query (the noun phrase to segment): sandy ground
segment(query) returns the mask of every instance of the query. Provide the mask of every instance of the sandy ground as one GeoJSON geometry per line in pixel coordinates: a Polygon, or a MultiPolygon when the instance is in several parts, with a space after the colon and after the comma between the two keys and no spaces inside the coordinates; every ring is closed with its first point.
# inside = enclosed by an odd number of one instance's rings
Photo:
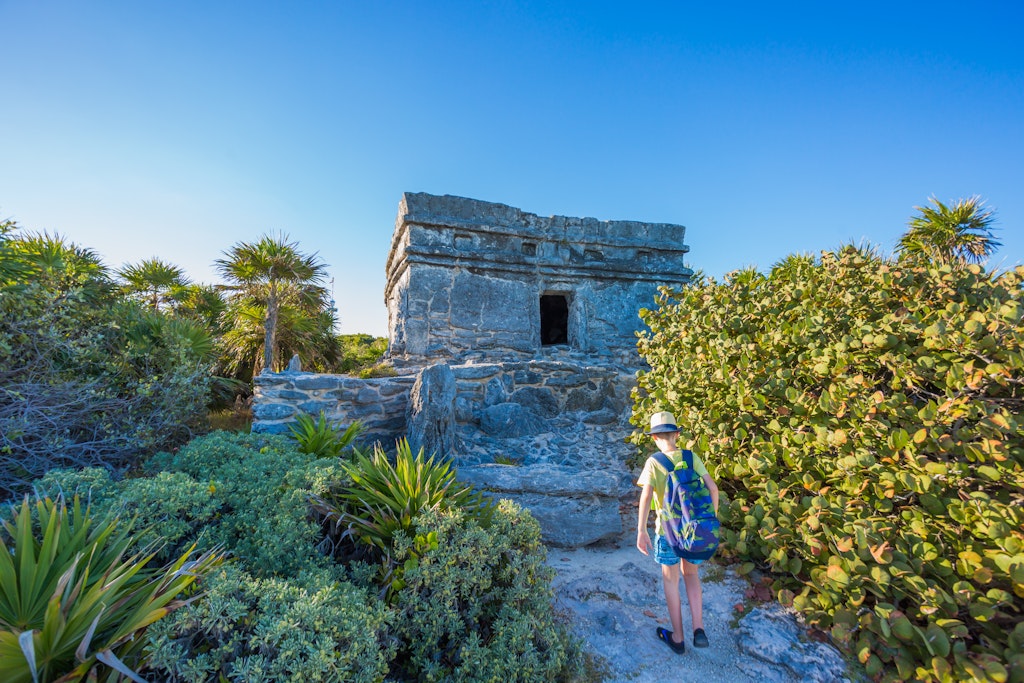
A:
{"type": "Polygon", "coordinates": [[[687,602],[683,591],[683,618],[688,650],[680,656],[656,638],[656,627],[671,628],[665,605],[659,567],[651,556],[645,556],[635,549],[635,531],[629,530],[615,543],[602,546],[568,550],[553,548],[549,549],[548,564],[558,572],[553,582],[557,609],[568,617],[576,633],[586,641],[591,651],[606,661],[606,682],[663,683],[672,681],[710,683],[736,683],[746,681],[804,681],[790,669],[741,647],[743,640],[735,624],[741,615],[735,608],[744,602],[749,583],[732,570],[710,562],[701,566],[704,607],[704,625],[711,647],[699,649],[692,646],[692,630],[687,602]]]}

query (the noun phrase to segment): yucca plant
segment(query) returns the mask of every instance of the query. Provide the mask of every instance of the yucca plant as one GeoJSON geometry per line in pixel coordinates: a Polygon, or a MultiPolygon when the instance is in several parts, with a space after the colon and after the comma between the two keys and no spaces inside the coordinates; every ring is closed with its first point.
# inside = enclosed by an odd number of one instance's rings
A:
{"type": "Polygon", "coordinates": [[[295,424],[288,425],[293,439],[299,444],[298,450],[303,453],[311,454],[321,457],[336,457],[341,455],[363,431],[363,424],[357,420],[353,422],[345,429],[341,430],[333,423],[327,420],[324,412],[321,410],[317,419],[305,413],[299,415],[295,424]]]}
{"type": "Polygon", "coordinates": [[[26,497],[19,508],[13,506],[10,518],[0,521],[0,679],[6,683],[131,680],[143,681],[136,671],[142,664],[143,631],[152,623],[194,599],[177,599],[196,579],[205,575],[222,558],[212,550],[192,559],[194,548],[164,567],[147,567],[154,554],[150,548],[134,552],[130,526],[115,518],[96,522],[75,496],[70,512],[64,499],[38,498],[33,506],[26,497]]]}
{"type": "Polygon", "coordinates": [[[394,464],[378,444],[370,454],[355,448],[353,460],[343,465],[349,482],[321,496],[311,496],[311,503],[324,524],[328,539],[335,555],[354,557],[362,556],[381,563],[381,581],[383,590],[390,592],[394,581],[399,578],[392,559],[395,536],[401,533],[413,538],[415,518],[428,510],[459,508],[485,527],[489,526],[494,508],[493,501],[467,484],[459,483],[449,461],[426,457],[422,448],[414,455],[407,440],[403,439],[397,443],[394,464]]]}

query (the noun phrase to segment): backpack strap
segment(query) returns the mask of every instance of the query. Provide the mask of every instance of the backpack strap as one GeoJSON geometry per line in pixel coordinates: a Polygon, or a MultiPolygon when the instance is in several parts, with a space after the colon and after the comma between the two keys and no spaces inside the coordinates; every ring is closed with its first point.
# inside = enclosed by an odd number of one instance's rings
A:
{"type": "Polygon", "coordinates": [[[688,470],[693,471],[694,469],[694,464],[693,460],[694,454],[689,450],[682,450],[683,461],[687,466],[688,470]]]}
{"type": "MultiPolygon", "coordinates": [[[[673,464],[671,460],[663,453],[659,451],[650,456],[669,474],[675,470],[677,466],[673,464]]],[[[685,463],[688,470],[692,472],[694,467],[693,454],[691,450],[682,450],[682,463],[685,463]]]]}
{"type": "Polygon", "coordinates": [[[666,474],[670,474],[675,468],[675,466],[669,458],[665,454],[659,451],[652,455],[652,457],[661,468],[665,470],[666,474]]]}

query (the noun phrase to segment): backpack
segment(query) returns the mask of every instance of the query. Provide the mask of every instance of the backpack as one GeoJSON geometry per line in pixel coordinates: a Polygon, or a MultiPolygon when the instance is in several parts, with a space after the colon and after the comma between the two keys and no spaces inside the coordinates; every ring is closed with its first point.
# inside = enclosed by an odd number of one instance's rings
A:
{"type": "Polygon", "coordinates": [[[683,460],[676,466],[665,454],[658,452],[652,456],[660,467],[667,472],[665,494],[662,502],[661,525],[666,541],[678,557],[688,560],[707,560],[713,556],[719,544],[720,526],[709,491],[702,477],[698,476],[694,470],[693,453],[688,450],[682,450],[683,460]]]}

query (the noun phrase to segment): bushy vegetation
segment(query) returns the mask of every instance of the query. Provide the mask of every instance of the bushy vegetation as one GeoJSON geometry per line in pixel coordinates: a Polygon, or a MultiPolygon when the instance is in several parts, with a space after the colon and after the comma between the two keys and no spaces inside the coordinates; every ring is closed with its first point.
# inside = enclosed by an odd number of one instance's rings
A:
{"type": "Polygon", "coordinates": [[[64,499],[39,498],[32,505],[26,497],[20,507],[14,507],[8,517],[0,518],[0,677],[4,682],[118,680],[141,667],[146,628],[186,603],[176,598],[219,563],[219,556],[211,550],[197,557],[191,548],[164,566],[152,564],[153,552],[143,547],[130,535],[130,523],[122,524],[117,518],[97,520],[76,496],[69,511],[64,499]]]}
{"type": "Polygon", "coordinates": [[[581,675],[583,662],[579,646],[553,618],[550,583],[555,570],[545,565],[539,525],[531,516],[509,500],[501,502],[483,527],[478,516],[458,507],[432,509],[416,519],[414,533],[400,535],[395,546],[395,561],[405,568],[402,588],[395,594],[398,617],[394,627],[400,643],[395,662],[396,672],[415,681],[549,681],[572,680],[581,675]]]}
{"type": "MultiPolygon", "coordinates": [[[[507,505],[495,511],[489,527],[479,524],[474,506],[462,513],[460,505],[477,499],[439,474],[452,474],[448,468],[413,457],[403,466],[364,455],[352,462],[299,452],[291,437],[216,433],[192,441],[176,453],[161,453],[145,463],[145,476],[114,481],[104,470],[52,472],[36,485],[40,491],[88,492],[96,511],[135,515],[147,538],[166,537],[165,554],[197,542],[201,548],[222,546],[233,560],[202,583],[207,595],[152,627],[146,649],[150,667],[164,681],[382,680],[386,675],[394,680],[558,680],[570,677],[580,664],[580,647],[554,619],[544,552],[536,522],[524,511],[507,505]],[[325,537],[310,502],[353,490],[353,472],[378,482],[400,481],[409,493],[425,486],[430,496],[403,507],[406,519],[389,537],[388,546],[358,561],[338,562],[329,554],[336,542],[325,537]],[[382,571],[385,556],[401,569],[402,585],[394,586],[395,574],[382,571]]],[[[365,521],[387,527],[393,512],[368,490],[364,501],[349,500],[362,511],[365,521]]]]}
{"type": "Polygon", "coordinates": [[[111,273],[93,252],[48,235],[19,236],[11,222],[0,225],[0,500],[33,486],[42,497],[34,528],[25,506],[0,536],[0,672],[2,680],[120,680],[134,669],[166,681],[494,681],[553,681],[579,678],[582,662],[581,647],[554,618],[545,554],[536,522],[518,506],[496,505],[457,481],[449,463],[412,454],[405,443],[394,456],[354,449],[359,423],[343,430],[324,419],[302,418],[287,437],[222,432],[187,441],[204,428],[208,406],[242,405],[239,387],[265,366],[277,370],[296,352],[306,370],[354,372],[364,377],[394,374],[381,360],[387,340],[363,335],[335,336],[333,306],[326,301],[325,265],[282,237],[237,244],[216,265],[231,285],[220,289],[189,282],[180,268],[154,257],[111,273]],[[90,503],[89,513],[59,511],[47,496],[79,495],[90,503]],[[223,551],[230,560],[211,572],[223,551]]]}
{"type": "Polygon", "coordinates": [[[103,466],[116,469],[129,466],[140,454],[185,442],[203,425],[209,393],[211,338],[193,323],[171,319],[117,295],[105,268],[92,252],[48,235],[17,236],[12,225],[0,226],[0,500],[24,491],[28,483],[55,467],[103,466]]]}
{"type": "Polygon", "coordinates": [[[359,374],[369,370],[378,364],[387,350],[388,339],[384,337],[374,337],[368,334],[339,335],[339,341],[341,345],[341,359],[336,371],[346,374],[359,374]]]}
{"type": "Polygon", "coordinates": [[[296,575],[259,577],[233,564],[215,573],[203,586],[207,596],[154,626],[149,632],[146,649],[150,666],[163,682],[217,682],[222,680],[273,683],[284,681],[348,681],[369,683],[383,680],[393,656],[394,641],[387,636],[392,615],[366,590],[343,580],[343,572],[322,568],[308,569],[296,575]]]}
{"type": "Polygon", "coordinates": [[[658,309],[641,312],[651,331],[638,344],[651,369],[639,375],[635,414],[639,418],[662,408],[675,412],[687,445],[703,453],[728,501],[722,505],[724,554],[771,572],[779,600],[801,610],[810,624],[826,631],[880,680],[1024,680],[1024,335],[1024,266],[998,275],[952,259],[947,266],[908,254],[900,260],[884,258],[868,250],[849,247],[819,256],[791,256],[764,275],[752,270],[735,272],[719,284],[704,277],[678,292],[663,291],[658,309]]]}

